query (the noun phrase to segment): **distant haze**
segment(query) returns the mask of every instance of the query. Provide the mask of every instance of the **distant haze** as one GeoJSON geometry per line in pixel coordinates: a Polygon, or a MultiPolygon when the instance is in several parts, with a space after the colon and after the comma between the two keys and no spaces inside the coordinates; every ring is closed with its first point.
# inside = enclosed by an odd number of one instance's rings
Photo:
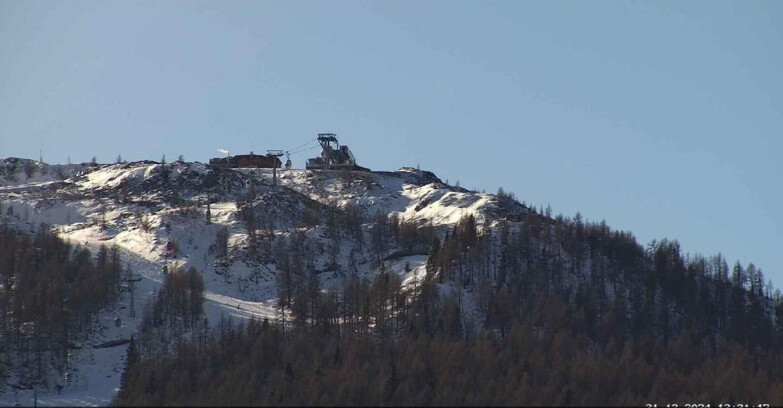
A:
{"type": "MultiPolygon", "coordinates": [[[[417,165],[463,187],[494,192],[500,186],[534,205],[551,203],[554,212],[606,221],[612,228],[633,231],[642,243],[663,236],[680,240],[684,252],[723,253],[730,261],[755,262],[778,287],[783,286],[783,78],[783,2],[478,2],[4,2],[0,4],[0,157],[17,156],[57,163],[88,161],[113,162],[118,155],[127,160],[183,158],[205,162],[222,148],[236,154],[276,149],[293,150],[322,132],[333,132],[354,151],[359,164],[379,171],[417,165]]],[[[291,156],[295,169],[319,151],[313,148],[291,156]]]]}

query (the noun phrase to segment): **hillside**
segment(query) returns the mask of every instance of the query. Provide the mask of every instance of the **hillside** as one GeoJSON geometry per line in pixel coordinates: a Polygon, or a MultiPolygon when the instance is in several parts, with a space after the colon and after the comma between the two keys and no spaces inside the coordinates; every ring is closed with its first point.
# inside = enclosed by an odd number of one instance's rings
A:
{"type": "MultiPolygon", "coordinates": [[[[161,290],[168,285],[173,271],[195,269],[204,282],[206,328],[182,319],[182,326],[165,336],[192,340],[213,330],[223,333],[226,316],[238,323],[266,319],[300,328],[317,327],[330,333],[375,333],[383,338],[408,335],[447,336],[460,339],[503,338],[531,333],[534,339],[551,339],[564,329],[580,340],[568,347],[587,350],[606,347],[611,340],[663,355],[686,333],[693,340],[693,353],[715,356],[725,350],[748,350],[750,361],[783,350],[783,308],[780,296],[766,281],[759,267],[728,264],[723,257],[684,257],[676,241],[662,240],[643,248],[630,233],[612,231],[607,225],[535,211],[518,202],[511,193],[486,194],[448,185],[431,172],[405,167],[395,172],[279,170],[279,185],[273,187],[270,169],[222,169],[195,162],[136,162],[107,165],[53,165],[13,158],[4,160],[0,177],[0,217],[15,228],[33,233],[43,227],[76,246],[99,252],[101,246],[116,246],[125,272],[140,275],[134,296],[136,317],[130,317],[130,293],[122,290],[119,300],[101,310],[84,344],[94,345],[154,333],[148,320],[161,290]]],[[[110,401],[118,388],[126,356],[125,347],[75,350],[67,382],[61,367],[48,370],[38,393],[39,401],[55,404],[101,404],[110,401]],[[65,385],[59,395],[54,387],[65,385]]],[[[0,402],[30,401],[32,391],[21,366],[12,364],[0,402]]],[[[774,394],[781,374],[767,371],[768,387],[748,394],[762,399],[774,394]]],[[[166,359],[169,345],[139,345],[140,352],[166,359]]],[[[656,394],[644,386],[629,401],[656,394]]],[[[423,404],[449,400],[423,399],[423,404]]]]}
{"type": "MultiPolygon", "coordinates": [[[[140,162],[109,165],[48,165],[27,159],[4,159],[6,177],[0,176],[0,209],[6,222],[33,233],[43,223],[61,238],[95,252],[101,245],[118,247],[125,265],[143,278],[138,284],[136,304],[139,310],[164,281],[163,266],[193,267],[202,272],[206,282],[207,314],[212,323],[220,320],[220,315],[274,317],[277,294],[275,262],[270,247],[263,251],[248,251],[248,231],[236,204],[252,191],[255,196],[250,205],[259,221],[258,231],[268,239],[304,232],[321,254],[312,257],[313,269],[331,272],[320,276],[326,286],[338,287],[339,278],[349,272],[345,266],[349,257],[356,257],[354,273],[365,276],[376,274],[379,266],[370,261],[368,247],[358,253],[353,242],[339,243],[336,258],[325,253],[325,248],[334,243],[324,237],[328,230],[327,221],[350,206],[360,218],[368,220],[376,214],[394,214],[422,225],[429,223],[441,230],[453,225],[466,213],[484,219],[495,219],[501,211],[491,195],[474,193],[446,185],[432,173],[405,167],[397,172],[343,174],[337,171],[292,170],[280,173],[280,186],[271,186],[271,171],[263,169],[227,170],[196,163],[175,162],[167,165],[151,162],[140,162]],[[221,228],[227,228],[228,253],[218,260],[215,238],[221,228]],[[210,202],[211,224],[206,223],[207,200],[210,202]],[[169,241],[177,248],[171,254],[166,248],[169,241]]],[[[141,312],[136,319],[128,318],[129,295],[125,294],[121,304],[104,311],[106,326],[94,343],[115,338],[125,338],[138,329],[141,312]],[[109,324],[118,316],[127,324],[118,330],[109,324]]],[[[388,264],[406,279],[423,274],[424,257],[419,253],[396,258],[388,264]],[[407,263],[411,271],[403,270],[407,263]]],[[[99,382],[104,390],[81,390],[74,395],[95,395],[106,401],[120,380],[115,374],[109,384],[102,378],[74,379],[72,383],[99,382]]],[[[91,364],[117,367],[125,356],[121,353],[84,364],[85,377],[98,372],[91,364]]],[[[528,210],[518,204],[508,214],[518,218],[528,210]]],[[[47,386],[52,390],[59,376],[52,374],[47,386]]],[[[369,236],[369,223],[361,226],[369,236]]],[[[71,376],[79,377],[75,368],[71,376]]],[[[395,251],[387,250],[384,257],[395,251]]]]}

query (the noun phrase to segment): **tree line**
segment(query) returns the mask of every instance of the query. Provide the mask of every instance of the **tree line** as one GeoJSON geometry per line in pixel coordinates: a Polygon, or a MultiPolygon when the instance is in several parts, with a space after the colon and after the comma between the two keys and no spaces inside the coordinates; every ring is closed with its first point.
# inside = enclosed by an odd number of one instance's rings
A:
{"type": "Polygon", "coordinates": [[[62,240],[43,225],[33,234],[19,230],[0,220],[0,374],[16,372],[22,383],[47,379],[53,368],[60,377],[68,368],[68,350],[78,347],[78,342],[87,339],[96,324],[95,320],[99,311],[119,298],[122,271],[118,247],[101,246],[95,255],[87,248],[72,245],[62,240]]]}

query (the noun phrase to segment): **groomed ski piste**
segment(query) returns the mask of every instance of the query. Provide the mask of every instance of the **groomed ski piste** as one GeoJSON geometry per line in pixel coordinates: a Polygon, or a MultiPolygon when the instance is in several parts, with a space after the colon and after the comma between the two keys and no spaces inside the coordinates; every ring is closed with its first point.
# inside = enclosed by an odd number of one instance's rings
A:
{"type": "MultiPolygon", "coordinates": [[[[69,354],[69,379],[53,372],[40,387],[21,389],[12,374],[0,388],[0,406],[101,406],[109,404],[119,388],[128,345],[96,348],[109,342],[137,337],[146,305],[165,280],[162,265],[194,267],[201,273],[205,284],[205,316],[213,327],[224,317],[238,321],[249,318],[279,320],[282,312],[277,305],[276,271],[274,263],[259,263],[243,255],[248,237],[237,213],[236,199],[246,193],[252,184],[258,193],[255,205],[263,214],[275,214],[279,219],[273,234],[282,236],[297,230],[284,219],[302,208],[318,205],[342,208],[349,204],[358,206],[367,219],[379,214],[397,216],[420,224],[429,223],[444,232],[467,214],[473,214],[479,222],[492,222],[501,214],[514,217],[527,211],[523,206],[500,209],[495,196],[446,185],[432,173],[406,167],[396,172],[362,172],[291,170],[278,170],[279,186],[272,187],[272,169],[249,169],[219,170],[231,192],[210,205],[211,225],[205,222],[206,205],[199,205],[186,214],[165,203],[170,195],[168,186],[175,185],[182,201],[203,204],[209,197],[202,188],[210,173],[219,171],[201,163],[175,162],[168,165],[169,173],[165,182],[161,181],[162,164],[147,161],[109,165],[62,165],[57,172],[52,165],[44,175],[41,169],[49,165],[35,162],[39,171],[30,179],[19,173],[13,182],[0,179],[1,217],[23,229],[33,231],[44,223],[62,238],[96,253],[101,245],[119,247],[123,265],[142,278],[135,285],[135,317],[130,317],[130,295],[126,290],[118,304],[100,313],[96,330],[69,354]],[[217,232],[220,227],[229,228],[229,261],[217,262],[212,250],[217,232]],[[115,198],[119,191],[132,198],[122,203],[115,198]],[[176,242],[176,252],[168,251],[167,242],[176,242]],[[138,227],[142,216],[145,228],[138,227]]],[[[405,285],[422,279],[425,273],[426,256],[419,254],[392,258],[383,267],[401,276],[405,285]]],[[[338,289],[345,273],[328,271],[329,257],[325,254],[317,254],[315,269],[327,271],[318,275],[325,289],[338,289]]],[[[369,253],[361,252],[356,260],[358,275],[371,277],[380,269],[369,261],[369,253]]],[[[308,229],[299,228],[314,242],[323,244],[325,226],[317,225],[308,229]]],[[[339,251],[339,264],[347,264],[350,243],[344,240],[339,251]]],[[[466,293],[464,302],[471,303],[472,294],[466,293]]]]}

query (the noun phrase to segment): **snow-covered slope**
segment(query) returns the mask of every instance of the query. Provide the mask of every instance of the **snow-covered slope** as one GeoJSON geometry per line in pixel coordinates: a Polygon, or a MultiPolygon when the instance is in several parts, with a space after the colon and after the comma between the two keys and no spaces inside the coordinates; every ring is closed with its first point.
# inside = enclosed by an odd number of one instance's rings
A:
{"type": "Polygon", "coordinates": [[[422,222],[431,222],[435,225],[453,225],[464,215],[473,214],[479,222],[499,218],[506,218],[516,219],[527,213],[527,209],[520,205],[500,211],[497,200],[494,195],[468,191],[462,188],[447,185],[431,172],[418,170],[408,167],[404,167],[396,172],[374,172],[370,173],[358,172],[346,173],[338,171],[324,171],[292,170],[282,173],[280,178],[283,185],[307,195],[326,204],[336,204],[343,207],[349,203],[360,207],[366,215],[371,216],[377,213],[387,214],[396,213],[401,217],[422,222]]]}
{"type": "MultiPolygon", "coordinates": [[[[466,215],[473,214],[479,223],[505,218],[517,221],[530,211],[516,202],[499,202],[495,195],[474,192],[445,184],[432,173],[407,167],[394,172],[363,172],[288,170],[278,171],[279,186],[272,186],[272,171],[268,169],[220,169],[196,162],[176,162],[164,165],[149,161],[107,165],[74,165],[54,166],[23,159],[5,159],[6,170],[11,162],[18,169],[0,174],[0,216],[21,227],[33,230],[43,223],[74,244],[96,249],[101,245],[118,245],[124,262],[144,279],[139,283],[136,302],[138,312],[164,280],[163,265],[178,264],[200,270],[206,284],[207,316],[211,323],[219,321],[221,315],[242,318],[253,316],[273,318],[281,312],[276,309],[276,263],[269,251],[250,252],[248,232],[236,202],[253,195],[251,205],[258,220],[257,228],[268,240],[300,231],[309,239],[312,266],[318,273],[325,288],[338,288],[346,272],[370,277],[379,270],[365,250],[344,239],[336,253],[338,265],[355,264],[354,270],[336,269],[326,250],[328,244],[323,221],[325,213],[355,205],[369,219],[377,214],[397,216],[421,224],[430,224],[443,233],[466,215]],[[216,236],[222,227],[229,230],[229,259],[216,259],[216,236]],[[206,223],[208,201],[211,223],[206,223]],[[30,177],[23,170],[27,166],[30,177]]],[[[38,391],[38,400],[43,405],[77,405],[104,404],[109,401],[118,386],[126,347],[94,350],[86,346],[74,354],[74,378],[59,395],[52,389],[38,391]]],[[[129,317],[129,298],[126,294],[120,305],[104,311],[100,318],[103,329],[90,340],[91,345],[128,337],[138,329],[142,313],[129,317]],[[119,328],[113,325],[117,316],[125,323],[119,328]]],[[[426,256],[416,254],[391,258],[385,267],[399,274],[406,283],[423,276],[426,256]]],[[[32,390],[13,391],[0,388],[0,405],[31,404],[32,390]]],[[[369,222],[362,227],[369,234],[369,222]]]]}
{"type": "Polygon", "coordinates": [[[6,186],[40,184],[63,180],[72,176],[84,169],[90,167],[88,163],[59,165],[51,165],[38,161],[11,157],[0,160],[0,186],[6,186]]]}

